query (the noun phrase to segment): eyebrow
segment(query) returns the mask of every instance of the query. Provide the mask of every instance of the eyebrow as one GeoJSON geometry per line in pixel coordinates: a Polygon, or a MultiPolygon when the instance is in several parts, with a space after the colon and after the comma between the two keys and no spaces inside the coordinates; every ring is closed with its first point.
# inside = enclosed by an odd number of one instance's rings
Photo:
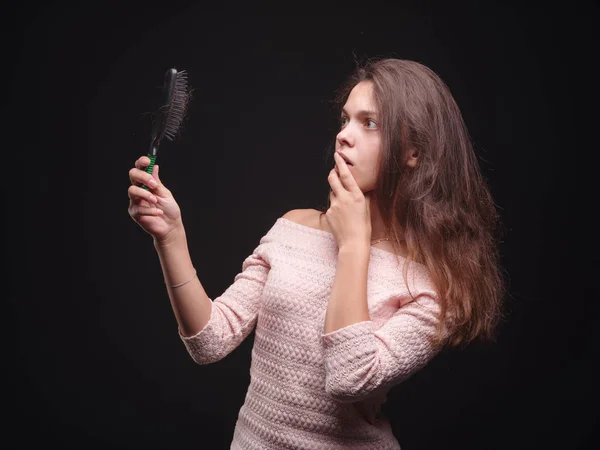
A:
{"type": "MultiPolygon", "coordinates": [[[[357,113],[358,116],[378,116],[377,112],[372,110],[359,110],[357,113]]],[[[346,112],[345,108],[342,108],[342,114],[348,115],[347,110],[346,112]]]]}

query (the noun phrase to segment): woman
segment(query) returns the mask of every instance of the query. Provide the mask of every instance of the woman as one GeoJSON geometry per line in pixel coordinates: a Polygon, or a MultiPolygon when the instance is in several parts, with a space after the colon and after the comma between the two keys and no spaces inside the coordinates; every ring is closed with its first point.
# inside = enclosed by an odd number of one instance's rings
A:
{"type": "Polygon", "coordinates": [[[130,216],[154,238],[181,338],[196,363],[208,364],[226,357],[256,327],[248,391],[237,421],[231,448],[376,449],[400,449],[399,444],[380,408],[389,389],[423,368],[445,346],[464,345],[476,339],[493,339],[501,308],[503,284],[499,269],[496,234],[498,217],[490,194],[481,175],[460,111],[445,84],[430,69],[416,62],[396,59],[371,60],[353,74],[338,93],[341,124],[335,142],[335,166],[328,175],[330,204],[326,211],[292,210],[278,219],[244,263],[233,284],[219,297],[211,301],[199,281],[189,255],[180,210],[170,191],[160,181],[158,165],[151,176],[142,170],[150,161],[142,156],[130,172],[130,216]],[[151,193],[138,187],[143,183],[151,188],[151,193]]]}

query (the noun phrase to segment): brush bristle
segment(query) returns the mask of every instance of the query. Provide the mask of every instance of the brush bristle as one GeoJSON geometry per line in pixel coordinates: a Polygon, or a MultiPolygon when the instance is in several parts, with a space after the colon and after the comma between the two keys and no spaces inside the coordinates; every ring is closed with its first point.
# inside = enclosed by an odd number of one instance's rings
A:
{"type": "Polygon", "coordinates": [[[189,97],[187,77],[187,73],[185,71],[181,71],[176,74],[175,86],[173,94],[173,99],[171,103],[171,107],[167,114],[164,135],[172,141],[175,137],[180,129],[188,107],[189,97]]]}

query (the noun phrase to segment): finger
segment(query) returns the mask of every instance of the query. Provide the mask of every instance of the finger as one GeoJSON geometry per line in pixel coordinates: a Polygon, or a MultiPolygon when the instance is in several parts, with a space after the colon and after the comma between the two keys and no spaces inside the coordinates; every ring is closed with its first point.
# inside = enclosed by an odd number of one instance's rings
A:
{"type": "Polygon", "coordinates": [[[349,191],[355,191],[359,188],[345,161],[338,153],[334,153],[334,158],[339,171],[339,177],[344,187],[349,191]]]}
{"type": "Polygon", "coordinates": [[[160,216],[164,213],[160,208],[152,207],[146,207],[138,205],[134,205],[131,209],[131,216],[138,219],[143,216],[160,216]]]}
{"type": "Polygon", "coordinates": [[[157,197],[151,192],[147,191],[140,187],[135,185],[131,185],[128,189],[128,196],[132,202],[138,203],[143,200],[147,201],[150,205],[155,205],[158,201],[157,197]]]}
{"type": "Polygon", "coordinates": [[[132,184],[138,186],[145,185],[152,189],[156,188],[159,184],[157,180],[151,175],[140,169],[132,168],[129,172],[129,177],[132,184]]]}
{"type": "Polygon", "coordinates": [[[133,168],[129,170],[129,178],[132,185],[138,185],[142,184],[138,181],[137,180],[136,171],[140,170],[141,169],[133,168]]]}
{"type": "Polygon", "coordinates": [[[153,193],[159,198],[159,202],[165,200],[172,199],[172,194],[170,190],[163,184],[160,178],[160,166],[155,164],[153,171],[153,176],[157,183],[157,186],[152,188],[153,193]]]}
{"type": "Polygon", "coordinates": [[[328,181],[335,196],[342,194],[345,189],[341,182],[339,177],[335,169],[332,169],[328,177],[328,181]]]}
{"type": "Polygon", "coordinates": [[[135,165],[136,168],[142,170],[150,164],[150,158],[149,158],[146,156],[142,156],[136,160],[135,165]]]}

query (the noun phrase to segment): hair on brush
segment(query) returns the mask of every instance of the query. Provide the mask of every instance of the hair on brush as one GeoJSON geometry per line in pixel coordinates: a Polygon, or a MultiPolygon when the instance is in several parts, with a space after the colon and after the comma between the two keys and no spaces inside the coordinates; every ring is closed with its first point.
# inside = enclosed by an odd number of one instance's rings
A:
{"type": "MultiPolygon", "coordinates": [[[[162,90],[160,106],[154,115],[150,146],[147,155],[150,159],[150,163],[146,169],[147,173],[152,174],[153,168],[156,162],[159,147],[164,137],[173,141],[181,129],[182,123],[186,115],[191,95],[188,85],[187,72],[183,70],[178,72],[174,67],[166,71],[162,90]]],[[[148,190],[148,186],[142,185],[145,190],[148,190]]]]}

